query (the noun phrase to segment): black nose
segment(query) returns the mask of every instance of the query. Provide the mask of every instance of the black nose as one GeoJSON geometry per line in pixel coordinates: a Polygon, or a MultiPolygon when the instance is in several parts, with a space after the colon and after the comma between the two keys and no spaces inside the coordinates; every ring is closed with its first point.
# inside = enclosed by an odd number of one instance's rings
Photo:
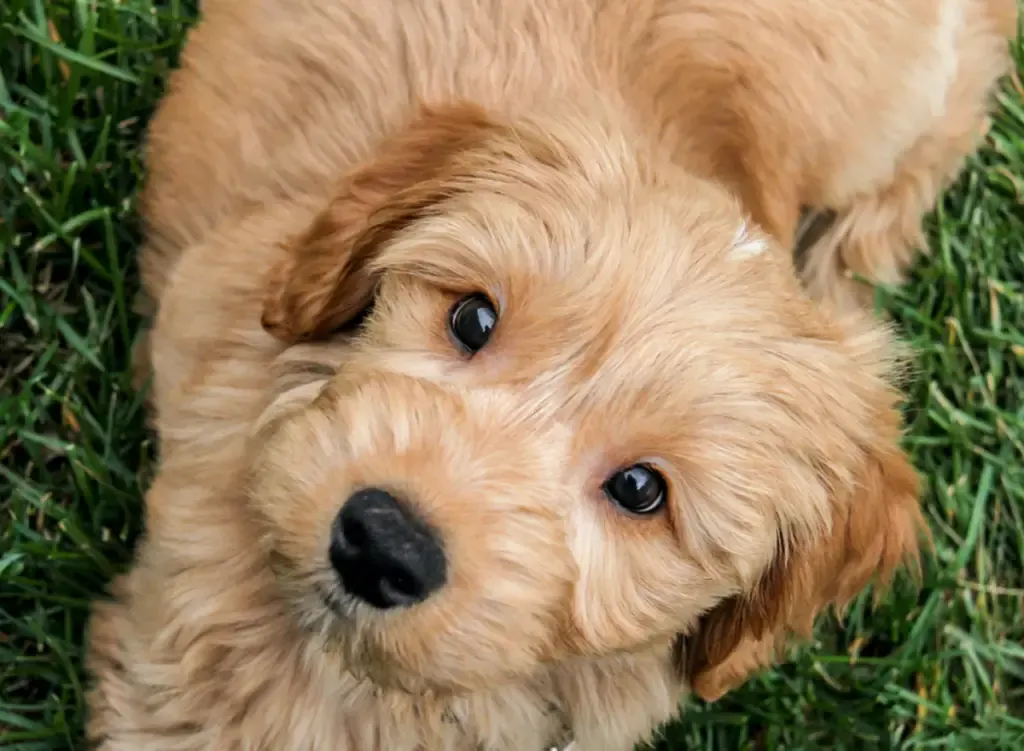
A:
{"type": "Polygon", "coordinates": [[[335,519],[329,551],[329,558],[347,592],[374,606],[384,609],[420,603],[444,584],[446,576],[446,560],[440,541],[424,522],[392,495],[383,490],[371,488],[358,491],[348,499],[335,519]]]}

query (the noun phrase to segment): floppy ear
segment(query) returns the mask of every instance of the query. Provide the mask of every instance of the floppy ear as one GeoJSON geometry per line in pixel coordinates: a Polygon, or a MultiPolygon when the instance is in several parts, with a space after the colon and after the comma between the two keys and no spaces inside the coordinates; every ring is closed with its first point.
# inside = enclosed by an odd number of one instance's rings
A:
{"type": "Polygon", "coordinates": [[[370,302],[376,282],[367,266],[384,242],[453,192],[452,180],[463,166],[461,156],[479,144],[498,127],[480,108],[466,103],[437,108],[423,107],[416,118],[376,147],[370,159],[342,179],[328,205],[316,216],[311,225],[286,245],[286,257],[271,271],[262,319],[263,327],[276,337],[290,343],[324,336],[350,320],[370,302]]]}
{"type": "Polygon", "coordinates": [[[893,408],[881,420],[881,428],[873,445],[866,447],[852,486],[825,479],[826,484],[846,488],[832,496],[832,527],[824,538],[813,542],[780,544],[776,559],[750,595],[729,599],[706,615],[693,635],[684,638],[680,660],[695,694],[706,700],[714,700],[744,682],[752,672],[771,663],[790,635],[809,637],[817,614],[831,605],[842,608],[873,580],[883,588],[900,564],[909,564],[917,571],[918,542],[925,527],[918,503],[918,477],[898,445],[899,415],[893,408]]]}

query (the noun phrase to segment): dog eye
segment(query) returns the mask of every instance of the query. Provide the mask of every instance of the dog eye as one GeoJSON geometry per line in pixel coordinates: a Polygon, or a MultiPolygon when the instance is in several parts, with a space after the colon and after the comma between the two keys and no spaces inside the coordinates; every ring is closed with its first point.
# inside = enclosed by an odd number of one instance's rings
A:
{"type": "Polygon", "coordinates": [[[449,317],[449,330],[457,345],[468,354],[473,355],[486,345],[498,320],[498,315],[493,305],[487,297],[481,294],[474,294],[461,299],[452,307],[449,317]]]}
{"type": "Polygon", "coordinates": [[[618,471],[605,482],[603,488],[607,496],[616,504],[628,512],[635,514],[649,514],[655,512],[664,504],[667,493],[667,485],[662,475],[645,464],[636,464],[618,471]]]}

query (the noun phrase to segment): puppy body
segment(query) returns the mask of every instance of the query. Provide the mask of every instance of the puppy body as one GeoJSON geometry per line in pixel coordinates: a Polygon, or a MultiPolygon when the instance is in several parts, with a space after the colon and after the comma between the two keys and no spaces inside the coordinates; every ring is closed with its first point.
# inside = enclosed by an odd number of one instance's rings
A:
{"type": "Polygon", "coordinates": [[[920,521],[915,476],[900,451],[890,342],[882,329],[853,312],[860,293],[844,277],[848,269],[884,277],[905,264],[923,211],[972,146],[1012,23],[1007,4],[992,2],[618,2],[236,2],[208,1],[151,131],[143,279],[158,312],[147,348],[163,465],[147,499],[147,531],[135,565],[93,617],[89,660],[96,677],[89,734],[101,749],[540,749],[574,740],[586,751],[625,750],[671,714],[688,686],[711,698],[740,682],[832,602],[841,604],[915,554],[920,521]],[[340,592],[324,556],[332,519],[351,491],[367,485],[392,486],[443,535],[451,578],[443,590],[416,607],[380,613],[340,592]],[[639,519],[613,508],[599,488],[611,471],[640,459],[663,469],[672,499],[661,516],[639,519]],[[469,360],[455,351],[445,329],[446,313],[461,295],[481,292],[496,300],[501,318],[493,344],[469,360]],[[841,217],[809,255],[804,273],[822,305],[807,300],[789,264],[802,206],[836,210],[841,217]],[[333,333],[373,300],[374,310],[358,334],[333,333]],[[856,251],[867,236],[883,260],[856,251]]]}
{"type": "Polygon", "coordinates": [[[384,135],[405,123],[418,102],[472,101],[495,113],[518,114],[560,100],[581,101],[600,91],[630,113],[635,128],[650,130],[691,173],[722,183],[743,201],[744,209],[786,247],[792,247],[801,207],[837,211],[844,218],[808,261],[806,275],[813,292],[849,305],[857,296],[847,270],[885,281],[898,282],[920,236],[920,218],[978,141],[994,81],[1009,68],[1006,39],[1016,34],[1015,0],[859,0],[853,3],[790,0],[784,3],[648,0],[600,4],[569,0],[547,3],[391,3],[368,7],[306,0],[284,3],[215,0],[204,4],[205,21],[192,34],[182,67],[150,130],[151,172],[143,206],[150,234],[142,259],[146,289],[158,299],[168,265],[212,227],[252,206],[298,193],[327,193],[341,171],[365,158],[384,135]]]}

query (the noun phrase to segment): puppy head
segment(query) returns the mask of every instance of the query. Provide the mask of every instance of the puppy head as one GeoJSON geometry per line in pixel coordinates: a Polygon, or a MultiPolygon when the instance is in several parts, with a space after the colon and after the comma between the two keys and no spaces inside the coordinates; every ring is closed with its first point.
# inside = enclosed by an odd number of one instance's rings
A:
{"type": "Polygon", "coordinates": [[[728,688],[769,657],[762,646],[806,625],[819,609],[849,596],[914,552],[919,519],[914,476],[897,446],[899,431],[885,334],[869,323],[841,324],[810,305],[796,283],[788,256],[746,223],[731,197],[668,166],[607,120],[573,113],[503,124],[468,106],[425,111],[340,184],[334,198],[306,231],[290,242],[269,286],[263,324],[290,344],[280,396],[268,410],[254,444],[250,498],[265,527],[270,560],[304,623],[346,651],[349,664],[377,681],[422,690],[469,690],[532,674],[563,659],[668,648],[681,640],[686,674],[706,696],[728,688]],[[358,329],[350,321],[373,303],[358,329]]]}

